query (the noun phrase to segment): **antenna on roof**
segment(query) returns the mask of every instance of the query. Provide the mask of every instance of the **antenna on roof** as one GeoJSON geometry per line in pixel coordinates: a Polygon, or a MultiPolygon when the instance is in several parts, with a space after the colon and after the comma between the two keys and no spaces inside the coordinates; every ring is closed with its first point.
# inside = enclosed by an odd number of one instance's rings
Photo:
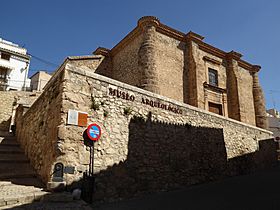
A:
{"type": "Polygon", "coordinates": [[[271,96],[273,107],[273,109],[276,109],[276,102],[273,96],[273,93],[280,93],[280,91],[276,90],[269,90],[269,93],[271,96]]]}

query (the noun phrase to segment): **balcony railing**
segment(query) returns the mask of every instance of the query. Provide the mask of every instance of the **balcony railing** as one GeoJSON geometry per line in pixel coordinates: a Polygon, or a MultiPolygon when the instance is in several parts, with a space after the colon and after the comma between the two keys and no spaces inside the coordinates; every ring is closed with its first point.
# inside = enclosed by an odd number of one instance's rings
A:
{"type": "Polygon", "coordinates": [[[14,66],[12,65],[10,61],[3,59],[0,58],[0,67],[12,70],[14,70],[14,66]]]}

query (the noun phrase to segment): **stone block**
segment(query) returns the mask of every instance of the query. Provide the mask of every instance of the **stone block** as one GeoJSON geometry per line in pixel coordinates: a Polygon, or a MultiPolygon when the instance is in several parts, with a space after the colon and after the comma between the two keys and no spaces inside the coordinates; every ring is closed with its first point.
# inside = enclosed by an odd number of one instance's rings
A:
{"type": "Polygon", "coordinates": [[[0,207],[7,205],[6,201],[4,199],[0,199],[0,207]]]}

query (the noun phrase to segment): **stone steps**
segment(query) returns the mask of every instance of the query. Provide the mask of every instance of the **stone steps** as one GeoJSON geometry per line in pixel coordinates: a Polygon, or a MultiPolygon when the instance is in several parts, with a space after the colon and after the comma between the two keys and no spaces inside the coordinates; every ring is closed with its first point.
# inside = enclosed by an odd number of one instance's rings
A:
{"type": "Polygon", "coordinates": [[[36,175],[36,174],[32,167],[30,166],[28,161],[22,162],[17,162],[1,161],[0,164],[0,179],[15,178],[20,178],[35,177],[36,175]]]}
{"type": "Polygon", "coordinates": [[[80,200],[73,200],[71,193],[51,193],[43,190],[43,184],[36,177],[36,173],[29,163],[29,161],[22,150],[19,144],[13,136],[7,134],[4,136],[0,136],[0,209],[42,209],[46,210],[61,209],[92,209],[84,202],[80,200]]]}
{"type": "Polygon", "coordinates": [[[9,153],[20,153],[24,154],[23,150],[17,145],[13,144],[14,145],[8,144],[0,144],[0,154],[9,153]]]}
{"type": "Polygon", "coordinates": [[[22,196],[6,197],[7,198],[1,200],[1,195],[0,198],[0,209],[16,209],[20,210],[27,209],[42,209],[46,210],[61,209],[68,209],[91,210],[92,208],[82,200],[73,200],[73,196],[69,193],[65,192],[59,193],[50,193],[42,191],[34,191],[30,188],[30,192],[26,193],[26,196],[22,196]]]}
{"type": "Polygon", "coordinates": [[[0,137],[0,145],[7,144],[14,144],[19,145],[19,143],[17,142],[15,137],[0,137]]]}
{"type": "Polygon", "coordinates": [[[39,201],[42,197],[49,193],[48,192],[44,192],[41,188],[37,188],[32,186],[28,186],[11,184],[10,185],[6,185],[2,187],[1,186],[0,199],[0,209],[10,209],[13,207],[31,203],[35,201],[39,201]]]}
{"type": "MultiPolygon", "coordinates": [[[[12,178],[8,178],[8,181],[2,181],[5,182],[10,182],[14,184],[21,185],[29,186],[33,186],[41,188],[44,188],[44,186],[42,182],[36,177],[30,177],[30,174],[28,177],[24,177],[12,178]]],[[[6,179],[1,179],[4,180],[6,179]]],[[[1,183],[0,185],[1,187],[1,183]]]]}
{"type": "Polygon", "coordinates": [[[5,136],[0,136],[0,194],[0,209],[7,209],[16,206],[36,201],[42,199],[40,198],[48,193],[43,191],[43,185],[40,180],[36,178],[36,174],[34,170],[31,166],[27,157],[25,156],[23,151],[20,147],[20,144],[16,140],[14,136],[5,134],[5,136]]]}
{"type": "Polygon", "coordinates": [[[4,162],[19,163],[17,162],[25,163],[29,163],[29,161],[27,157],[22,153],[17,153],[9,152],[11,153],[6,152],[2,153],[0,151],[0,164],[4,162]]]}

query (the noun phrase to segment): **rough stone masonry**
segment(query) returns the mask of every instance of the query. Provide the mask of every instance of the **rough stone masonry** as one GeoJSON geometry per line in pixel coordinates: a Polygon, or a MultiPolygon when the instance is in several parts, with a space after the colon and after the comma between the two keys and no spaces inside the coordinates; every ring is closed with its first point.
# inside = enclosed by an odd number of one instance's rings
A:
{"type": "MultiPolygon", "coordinates": [[[[94,199],[108,201],[135,196],[145,193],[172,189],[178,187],[220,179],[224,177],[249,173],[262,168],[268,167],[276,163],[276,149],[271,132],[191,106],[157,94],[93,73],[91,69],[84,66],[79,66],[75,60],[68,58],[55,73],[41,95],[23,116],[19,110],[17,117],[17,137],[37,172],[45,183],[51,181],[55,163],[61,162],[66,166],[74,167],[74,173],[65,173],[63,178],[69,186],[75,187],[79,185],[83,174],[88,169],[89,159],[89,148],[84,145],[82,135],[86,128],[67,124],[67,114],[69,109],[88,113],[88,124],[93,123],[100,124],[102,131],[102,138],[94,145],[94,172],[96,177],[94,199]]],[[[101,56],[92,56],[99,63],[101,56]]]]}

